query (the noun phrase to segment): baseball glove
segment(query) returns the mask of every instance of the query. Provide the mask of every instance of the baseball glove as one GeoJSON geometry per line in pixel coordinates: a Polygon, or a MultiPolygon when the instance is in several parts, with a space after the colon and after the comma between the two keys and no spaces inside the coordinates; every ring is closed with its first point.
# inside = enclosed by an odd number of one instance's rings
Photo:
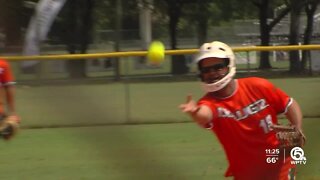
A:
{"type": "Polygon", "coordinates": [[[19,125],[17,121],[13,119],[9,116],[1,120],[0,121],[0,136],[4,138],[5,140],[9,140],[17,133],[19,129],[19,125]]]}
{"type": "Polygon", "coordinates": [[[306,138],[302,131],[298,129],[294,126],[276,125],[271,125],[271,128],[276,131],[276,136],[280,143],[280,148],[291,149],[294,147],[301,147],[305,144],[306,138]]]}

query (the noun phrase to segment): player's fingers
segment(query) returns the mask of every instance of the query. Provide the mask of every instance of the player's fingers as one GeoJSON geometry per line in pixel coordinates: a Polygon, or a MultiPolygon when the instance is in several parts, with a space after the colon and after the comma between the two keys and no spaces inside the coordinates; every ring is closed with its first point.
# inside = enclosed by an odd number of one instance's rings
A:
{"type": "Polygon", "coordinates": [[[185,108],[186,105],[184,104],[180,104],[182,105],[179,105],[180,110],[181,109],[185,108]]]}
{"type": "Polygon", "coordinates": [[[188,107],[187,104],[182,104],[178,107],[182,110],[183,110],[187,108],[188,107]]]}
{"type": "Polygon", "coordinates": [[[181,111],[185,113],[186,112],[188,112],[192,109],[186,104],[182,104],[178,107],[182,110],[181,111]]]}

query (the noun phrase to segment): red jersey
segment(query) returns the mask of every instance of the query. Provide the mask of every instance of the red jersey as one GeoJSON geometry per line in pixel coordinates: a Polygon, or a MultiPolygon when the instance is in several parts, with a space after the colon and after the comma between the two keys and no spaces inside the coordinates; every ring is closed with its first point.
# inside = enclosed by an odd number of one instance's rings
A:
{"type": "Polygon", "coordinates": [[[1,116],[4,112],[4,103],[3,103],[5,99],[5,95],[3,91],[3,87],[10,85],[15,84],[14,80],[9,63],[6,61],[2,59],[0,59],[0,92],[1,92],[0,97],[0,114],[1,116]]]}
{"type": "Polygon", "coordinates": [[[5,86],[8,85],[13,84],[15,83],[13,77],[10,66],[7,61],[6,61],[2,59],[0,59],[0,80],[1,86],[5,86]]]}
{"type": "Polygon", "coordinates": [[[209,107],[213,113],[213,117],[210,123],[212,131],[215,133],[218,139],[223,146],[229,163],[229,168],[225,175],[230,176],[241,177],[245,179],[261,179],[261,176],[266,177],[271,174],[280,174],[279,170],[288,165],[289,161],[283,164],[283,158],[279,157],[278,162],[270,164],[266,162],[266,151],[269,149],[273,150],[278,148],[279,141],[276,139],[275,132],[268,126],[278,123],[277,115],[286,112],[292,100],[289,96],[265,79],[252,77],[235,80],[236,84],[236,90],[231,96],[221,99],[214,97],[209,93],[200,99],[198,105],[205,105],[209,107]]]}

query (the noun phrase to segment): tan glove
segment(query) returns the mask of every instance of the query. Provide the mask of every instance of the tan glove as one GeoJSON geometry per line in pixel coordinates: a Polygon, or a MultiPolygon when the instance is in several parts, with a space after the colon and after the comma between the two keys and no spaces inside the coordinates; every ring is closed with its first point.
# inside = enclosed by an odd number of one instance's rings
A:
{"type": "Polygon", "coordinates": [[[294,147],[300,147],[304,146],[305,142],[306,142],[306,138],[302,131],[298,129],[294,126],[278,125],[271,125],[270,127],[276,132],[276,136],[280,143],[280,148],[291,149],[294,147]]]}
{"type": "Polygon", "coordinates": [[[8,116],[1,120],[0,121],[0,136],[4,138],[5,140],[9,140],[13,137],[15,136],[19,129],[19,121],[16,116],[8,116]]]}

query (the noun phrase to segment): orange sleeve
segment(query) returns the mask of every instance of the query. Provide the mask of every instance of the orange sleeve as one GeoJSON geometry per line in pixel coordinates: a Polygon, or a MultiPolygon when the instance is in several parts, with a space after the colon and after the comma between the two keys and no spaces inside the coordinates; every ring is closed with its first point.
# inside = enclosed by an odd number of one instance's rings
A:
{"type": "Polygon", "coordinates": [[[259,82],[261,86],[261,90],[266,98],[270,103],[271,105],[276,111],[279,114],[286,112],[287,109],[290,104],[291,104],[292,100],[284,91],[277,87],[272,84],[272,83],[265,79],[259,79],[259,82]]]}
{"type": "Polygon", "coordinates": [[[206,95],[200,99],[197,104],[199,106],[204,105],[210,108],[213,114],[213,118],[214,117],[216,116],[215,112],[216,113],[215,107],[212,99],[211,99],[206,95]]]}
{"type": "Polygon", "coordinates": [[[197,105],[199,106],[203,105],[209,107],[209,108],[212,112],[212,118],[205,126],[206,129],[211,129],[214,125],[214,121],[215,117],[217,117],[215,108],[212,102],[213,101],[207,98],[209,97],[205,96],[203,97],[198,101],[197,105]]]}
{"type": "Polygon", "coordinates": [[[1,72],[2,70],[1,74],[2,78],[1,76],[1,84],[5,86],[6,85],[10,85],[15,83],[14,80],[11,69],[10,65],[6,61],[2,61],[1,64],[1,70],[2,68],[1,72]]]}

